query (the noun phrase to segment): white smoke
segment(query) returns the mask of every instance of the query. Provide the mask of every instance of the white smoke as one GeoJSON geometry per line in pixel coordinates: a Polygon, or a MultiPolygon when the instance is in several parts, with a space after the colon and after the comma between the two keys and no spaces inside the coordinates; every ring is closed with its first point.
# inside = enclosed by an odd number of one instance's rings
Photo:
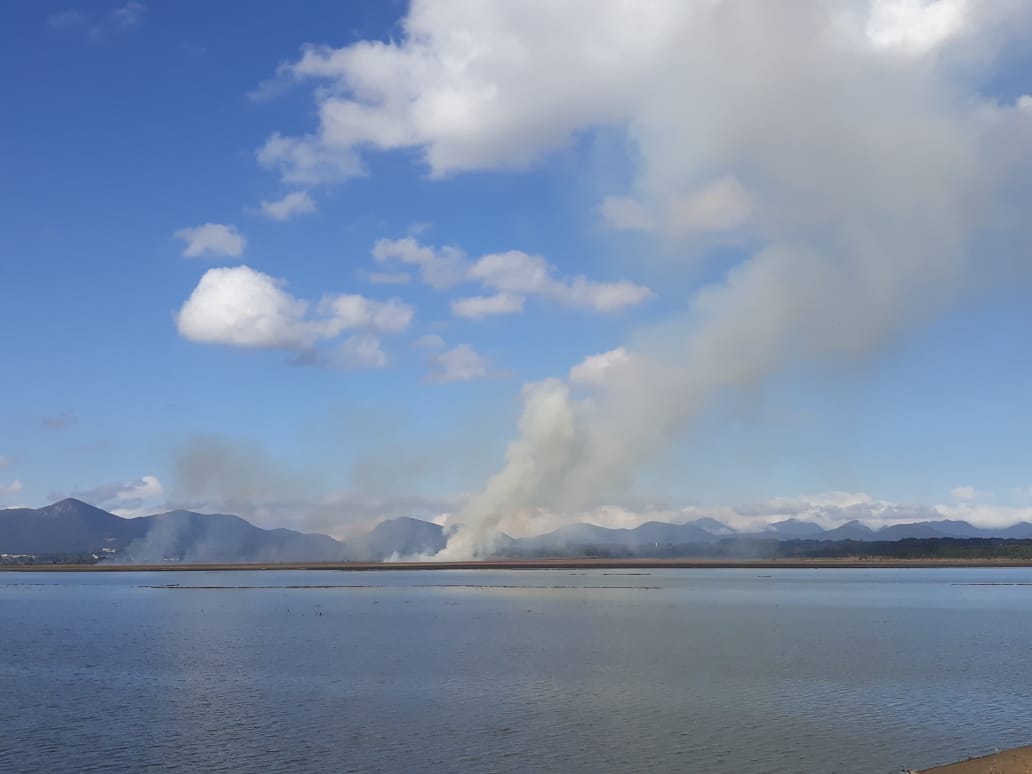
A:
{"type": "MultiPolygon", "coordinates": [[[[1012,195],[1029,170],[1014,148],[1030,149],[1032,119],[1013,104],[1002,105],[979,94],[977,85],[1009,33],[1000,20],[1025,18],[1028,9],[1016,4],[979,5],[942,0],[936,3],[862,3],[698,3],[678,47],[663,52],[669,71],[636,94],[627,126],[641,160],[634,196],[638,224],[667,223],[686,208],[680,203],[711,182],[733,176],[749,203],[749,236],[761,247],[730,270],[723,281],[694,293],[683,316],[637,336],[629,354],[607,368],[590,393],[578,396],[565,381],[551,380],[527,386],[518,437],[511,443],[504,466],[456,518],[461,525],[439,557],[451,559],[489,554],[499,522],[513,514],[542,506],[574,509],[628,487],[642,462],[677,436],[719,390],[751,387],[791,364],[818,358],[861,358],[922,322],[994,270],[990,249],[1026,201],[1012,195]],[[926,30],[921,19],[940,21],[926,30]]],[[[667,240],[676,228],[659,230],[667,240]]]]}

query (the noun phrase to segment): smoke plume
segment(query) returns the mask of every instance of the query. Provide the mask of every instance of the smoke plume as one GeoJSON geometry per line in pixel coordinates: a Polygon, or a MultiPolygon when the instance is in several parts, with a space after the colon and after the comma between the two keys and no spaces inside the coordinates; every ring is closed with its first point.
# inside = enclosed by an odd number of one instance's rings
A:
{"type": "MultiPolygon", "coordinates": [[[[634,187],[601,210],[618,214],[612,227],[637,229],[667,243],[661,255],[691,255],[708,233],[733,231],[751,250],[719,281],[688,296],[682,314],[660,326],[638,332],[617,357],[583,363],[593,378],[536,382],[524,387],[524,410],[503,466],[455,519],[462,524],[438,557],[449,559],[489,554],[499,523],[512,514],[540,507],[574,508],[627,489],[641,463],[683,433],[696,415],[722,390],[754,387],[788,366],[817,359],[862,359],[919,325],[998,270],[1021,236],[1008,231],[1028,199],[1020,181],[1027,178],[1032,116],[1021,101],[1002,104],[979,91],[1027,10],[1013,3],[918,2],[760,3],[727,1],[691,4],[691,14],[659,3],[649,8],[668,10],[674,31],[638,62],[641,89],[615,93],[607,110],[593,112],[573,91],[566,95],[583,129],[602,119],[623,122],[639,160],[634,187]]],[[[637,31],[631,5],[624,5],[630,35],[637,31]]],[[[533,25],[512,33],[532,35],[533,25]]],[[[574,48],[569,57],[590,55],[574,48]]]]}

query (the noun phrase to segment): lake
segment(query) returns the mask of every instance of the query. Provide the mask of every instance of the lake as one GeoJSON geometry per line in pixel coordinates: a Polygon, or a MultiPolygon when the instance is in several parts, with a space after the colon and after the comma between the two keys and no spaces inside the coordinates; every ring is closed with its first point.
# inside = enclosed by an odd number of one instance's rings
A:
{"type": "Polygon", "coordinates": [[[898,773],[905,765],[919,768],[1032,741],[1032,569],[929,569],[416,571],[346,572],[337,571],[56,573],[0,573],[0,771],[413,772],[573,772],[898,773]]]}

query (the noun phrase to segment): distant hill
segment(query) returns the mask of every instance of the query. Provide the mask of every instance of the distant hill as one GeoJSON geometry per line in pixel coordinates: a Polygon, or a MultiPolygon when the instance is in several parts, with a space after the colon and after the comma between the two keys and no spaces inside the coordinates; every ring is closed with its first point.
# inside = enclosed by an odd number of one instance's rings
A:
{"type": "Polygon", "coordinates": [[[203,514],[182,510],[170,512],[128,520],[141,523],[145,534],[126,545],[120,556],[126,561],[147,563],[174,560],[203,563],[208,562],[280,562],[303,561],[338,561],[346,558],[343,544],[325,535],[307,534],[285,529],[262,529],[237,516],[222,514],[203,514]]]}
{"type": "Polygon", "coordinates": [[[147,530],[146,524],[122,518],[72,497],[38,509],[21,508],[0,510],[0,553],[19,554],[38,554],[100,552],[104,549],[120,550],[136,539],[143,537],[147,530]]]}
{"type": "Polygon", "coordinates": [[[774,536],[781,539],[813,538],[824,532],[823,528],[811,522],[807,522],[794,518],[791,518],[769,524],[763,532],[763,536],[774,536]]]}
{"type": "Polygon", "coordinates": [[[378,561],[397,556],[430,556],[444,548],[446,541],[443,528],[437,524],[407,517],[401,517],[380,522],[366,536],[357,539],[348,544],[348,554],[358,560],[378,561]]]}
{"type": "Polygon", "coordinates": [[[0,509],[0,553],[33,555],[92,554],[110,560],[140,562],[159,562],[169,560],[204,562],[298,561],[340,560],[344,558],[344,546],[326,535],[310,535],[284,529],[263,530],[236,516],[178,511],[130,519],[120,517],[76,499],[70,498],[39,509],[0,509]]]}
{"type": "MultiPolygon", "coordinates": [[[[0,510],[0,554],[74,557],[76,561],[93,561],[93,556],[109,561],[148,563],[175,561],[206,563],[320,561],[380,561],[396,557],[430,557],[445,547],[448,533],[438,524],[406,517],[382,521],[366,534],[343,543],[328,536],[283,529],[262,529],[235,515],[197,513],[184,510],[126,519],[72,498],[37,509],[20,508],[0,510]]],[[[827,552],[878,550],[910,550],[915,539],[945,550],[957,550],[955,542],[1009,539],[1032,540],[1032,524],[1022,523],[999,529],[978,528],[962,520],[928,521],[894,525],[875,530],[855,520],[830,529],[794,518],[771,523],[761,532],[744,534],[710,517],[686,523],[646,522],[632,529],[614,529],[586,523],[569,524],[543,535],[515,539],[498,532],[493,542],[498,556],[521,557],[562,556],[768,556],[798,551],[827,552]]]]}
{"type": "Polygon", "coordinates": [[[855,540],[864,541],[876,539],[876,531],[868,527],[857,520],[852,520],[832,529],[825,531],[816,537],[821,540],[855,540]]]}

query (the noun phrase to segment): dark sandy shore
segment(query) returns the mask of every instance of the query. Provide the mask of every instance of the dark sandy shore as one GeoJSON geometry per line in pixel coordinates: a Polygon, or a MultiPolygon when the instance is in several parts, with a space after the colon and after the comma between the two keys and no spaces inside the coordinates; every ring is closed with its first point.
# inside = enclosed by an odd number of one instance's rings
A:
{"type": "Polygon", "coordinates": [[[500,560],[448,562],[365,562],[287,563],[197,564],[174,562],[153,564],[39,565],[0,565],[0,571],[54,572],[183,571],[299,570],[382,571],[429,570],[646,569],[710,569],[714,568],[749,569],[917,568],[938,567],[950,568],[971,567],[991,568],[1032,567],[1032,561],[1024,560],[853,559],[809,560],[669,559],[617,559],[582,558],[578,559],[500,560]]]}
{"type": "Polygon", "coordinates": [[[1032,745],[999,752],[987,756],[970,759],[965,761],[924,770],[914,774],[1032,774],[1032,745]]]}

